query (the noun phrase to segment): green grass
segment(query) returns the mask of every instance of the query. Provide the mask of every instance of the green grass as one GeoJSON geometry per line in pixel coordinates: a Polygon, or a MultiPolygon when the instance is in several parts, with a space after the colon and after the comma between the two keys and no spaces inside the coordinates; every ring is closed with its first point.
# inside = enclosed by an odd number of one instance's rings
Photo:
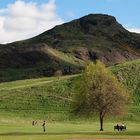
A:
{"type": "Polygon", "coordinates": [[[25,80],[18,81],[10,82],[11,83],[7,82],[0,84],[0,90],[8,90],[22,88],[29,87],[41,84],[49,82],[50,82],[55,78],[37,78],[39,79],[25,80]]]}
{"type": "Polygon", "coordinates": [[[113,72],[120,81],[121,82],[122,82],[132,96],[134,97],[135,103],[139,104],[140,102],[140,61],[139,59],[134,61],[133,61],[118,65],[115,66],[111,68],[113,72]]]}
{"type": "Polygon", "coordinates": [[[70,97],[69,87],[68,86],[73,78],[79,75],[73,75],[71,76],[66,76],[59,78],[54,78],[56,77],[50,78],[45,78],[28,80],[24,80],[13,82],[9,82],[1,84],[0,85],[0,110],[1,110],[0,114],[6,113],[11,114],[16,114],[22,117],[27,117],[44,118],[47,116],[47,119],[62,120],[63,118],[67,119],[68,117],[67,112],[69,112],[71,100],[70,97]],[[71,80],[70,80],[67,79],[71,79],[71,80]]]}
{"type": "Polygon", "coordinates": [[[116,126],[116,122],[106,122],[104,125],[105,132],[100,132],[99,129],[99,124],[97,121],[89,122],[91,121],[81,122],[65,122],[61,123],[55,122],[47,122],[47,131],[44,135],[43,130],[41,124],[42,126],[42,121],[40,120],[38,120],[38,124],[37,125],[33,127],[32,124],[32,120],[28,119],[14,118],[11,119],[7,118],[1,118],[0,123],[0,140],[20,140],[24,139],[28,140],[33,139],[38,140],[36,139],[42,140],[46,140],[44,139],[51,140],[64,140],[74,138],[138,138],[139,140],[140,136],[140,131],[139,124],[130,122],[126,122],[127,127],[127,131],[121,132],[114,132],[113,127],[115,124],[116,126]]]}
{"type": "Polygon", "coordinates": [[[57,58],[57,59],[61,59],[60,60],[70,64],[72,64],[76,66],[84,66],[85,62],[80,59],[77,58],[72,55],[67,53],[67,54],[64,53],[55,49],[51,48],[48,48],[46,49],[47,53],[48,53],[53,56],[57,58]]]}
{"type": "Polygon", "coordinates": [[[111,68],[111,69],[120,81],[128,88],[130,93],[133,98],[133,102],[130,103],[128,109],[128,114],[122,117],[106,117],[104,126],[105,132],[99,132],[99,123],[98,118],[95,114],[93,117],[78,116],[74,116],[71,112],[71,86],[75,78],[80,75],[76,75],[57,77],[47,77],[35,79],[14,81],[15,82],[6,82],[0,84],[0,140],[62,140],[74,138],[130,138],[136,138],[140,139],[139,114],[140,116],[139,93],[139,84],[140,76],[139,72],[140,66],[140,60],[138,60],[123,64],[117,65],[111,68]],[[127,132],[113,132],[113,126],[119,122],[120,123],[124,121],[128,128],[127,132]],[[41,125],[43,120],[47,120],[48,124],[47,132],[46,134],[42,133],[42,127],[41,125]],[[31,122],[35,119],[39,121],[38,125],[32,128],[31,122]]]}
{"type": "MultiPolygon", "coordinates": [[[[61,121],[74,120],[78,119],[78,117],[73,116],[71,112],[71,105],[72,101],[71,97],[72,93],[71,87],[73,82],[72,81],[79,75],[73,75],[69,76],[63,76],[59,78],[56,77],[32,79],[28,80],[22,80],[11,82],[1,83],[0,86],[0,115],[5,114],[13,116],[16,115],[21,117],[42,119],[46,118],[49,120],[61,121]]],[[[128,114],[124,116],[119,118],[121,120],[140,121],[139,117],[140,113],[140,100],[139,102],[140,97],[139,93],[140,86],[139,82],[140,78],[140,60],[136,60],[128,63],[117,65],[113,67],[111,67],[111,69],[117,77],[124,85],[128,90],[133,99],[129,105],[128,110],[128,114]]],[[[96,121],[96,116],[95,119],[96,121]]]]}

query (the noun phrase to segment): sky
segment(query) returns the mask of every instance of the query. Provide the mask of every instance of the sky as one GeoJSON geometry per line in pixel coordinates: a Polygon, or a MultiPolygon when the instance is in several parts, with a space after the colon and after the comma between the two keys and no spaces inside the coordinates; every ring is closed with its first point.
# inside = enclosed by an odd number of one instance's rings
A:
{"type": "Polygon", "coordinates": [[[123,25],[124,27],[130,31],[140,33],[140,7],[139,9],[140,4],[140,0],[0,0],[0,44],[3,44],[25,39],[33,37],[47,30],[52,28],[56,25],[58,25],[86,15],[92,13],[99,13],[111,15],[116,17],[117,21],[123,25]]]}

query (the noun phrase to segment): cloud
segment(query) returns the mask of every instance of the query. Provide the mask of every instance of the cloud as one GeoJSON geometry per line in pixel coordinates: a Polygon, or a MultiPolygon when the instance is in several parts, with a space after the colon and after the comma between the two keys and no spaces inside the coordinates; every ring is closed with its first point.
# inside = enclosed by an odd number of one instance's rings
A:
{"type": "Polygon", "coordinates": [[[49,0],[49,2],[47,3],[38,5],[37,3],[31,2],[26,2],[22,0],[17,0],[15,3],[9,4],[6,8],[0,9],[0,43],[9,43],[14,41],[26,39],[37,35],[55,26],[55,25],[62,24],[63,22],[63,20],[57,15],[56,11],[56,7],[55,0],[49,0]]]}
{"type": "Polygon", "coordinates": [[[140,28],[126,28],[131,32],[140,33],[140,28]]]}

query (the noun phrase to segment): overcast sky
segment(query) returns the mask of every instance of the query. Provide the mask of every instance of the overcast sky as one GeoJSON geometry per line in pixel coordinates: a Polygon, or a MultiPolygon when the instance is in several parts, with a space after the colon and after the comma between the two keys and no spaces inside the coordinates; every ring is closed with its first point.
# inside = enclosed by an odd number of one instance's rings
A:
{"type": "Polygon", "coordinates": [[[99,13],[108,14],[116,17],[119,22],[126,28],[131,31],[140,33],[140,7],[139,9],[140,4],[140,0],[0,0],[0,43],[7,43],[15,41],[20,40],[26,39],[37,35],[57,25],[91,13],[99,13]]]}

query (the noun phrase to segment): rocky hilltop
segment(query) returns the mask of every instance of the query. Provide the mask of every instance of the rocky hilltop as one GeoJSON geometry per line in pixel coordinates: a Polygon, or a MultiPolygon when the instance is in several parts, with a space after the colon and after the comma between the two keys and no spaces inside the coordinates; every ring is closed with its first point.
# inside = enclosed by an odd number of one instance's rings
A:
{"type": "Polygon", "coordinates": [[[98,58],[108,66],[113,65],[140,58],[140,34],[132,33],[128,31],[120,24],[116,21],[115,17],[107,15],[99,14],[91,14],[78,19],[74,20],[68,23],[54,27],[54,28],[28,40],[20,41],[4,45],[0,45],[0,69],[1,81],[13,80],[12,77],[5,78],[5,73],[10,70],[11,74],[18,72],[20,76],[22,70],[22,76],[17,77],[16,79],[20,79],[36,77],[43,75],[51,76],[56,72],[61,70],[63,74],[71,74],[80,72],[86,62],[90,61],[94,61],[98,58]]]}

